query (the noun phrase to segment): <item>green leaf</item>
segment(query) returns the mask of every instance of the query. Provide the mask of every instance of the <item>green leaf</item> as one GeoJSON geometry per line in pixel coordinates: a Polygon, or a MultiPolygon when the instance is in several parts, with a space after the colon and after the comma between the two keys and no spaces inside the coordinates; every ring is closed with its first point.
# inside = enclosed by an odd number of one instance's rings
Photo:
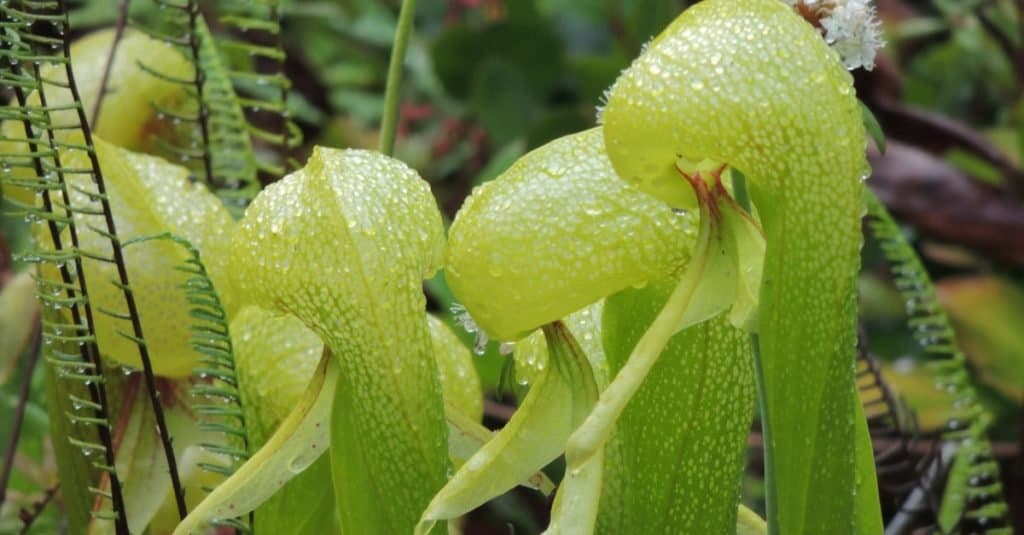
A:
{"type": "MultiPolygon", "coordinates": [[[[74,75],[80,98],[94,134],[117,146],[136,151],[153,152],[158,150],[155,140],[159,132],[170,130],[170,119],[161,119],[153,104],[182,114],[189,99],[186,88],[181,84],[154,76],[138,65],[140,61],[169,77],[188,79],[193,73],[189,61],[173,46],[132,29],[127,29],[118,46],[98,122],[93,120],[93,111],[100,94],[100,87],[115,33],[115,29],[105,29],[87,35],[75,41],[71,48],[71,56],[74,60],[74,75]]],[[[78,124],[78,119],[69,91],[50,91],[46,93],[48,107],[53,107],[52,120],[54,124],[78,124]]],[[[65,80],[64,65],[45,64],[40,73],[45,80],[65,80]]],[[[6,121],[3,126],[4,135],[16,138],[21,125],[18,121],[6,121]]],[[[38,106],[38,93],[32,93],[28,99],[28,106],[38,106]]],[[[65,129],[54,132],[60,137],[66,137],[71,131],[65,129]]]]}
{"type": "MultiPolygon", "coordinates": [[[[729,307],[735,300],[739,277],[737,258],[737,230],[731,218],[721,213],[736,209],[715,172],[712,193],[699,173],[691,180],[701,199],[700,227],[692,261],[653,319],[623,361],[615,377],[601,393],[599,402],[585,420],[571,435],[566,446],[566,471],[570,476],[577,475],[582,481],[598,478],[605,445],[611,437],[623,412],[642,386],[673,335],[687,327],[705,322],[729,307]]],[[[594,521],[599,495],[589,490],[572,500],[568,497],[571,487],[564,485],[560,492],[571,505],[562,508],[556,507],[550,529],[554,532],[586,533],[594,521]]]]}
{"type": "Polygon", "coordinates": [[[432,44],[431,57],[438,76],[448,93],[458,98],[464,98],[471,93],[472,81],[486,60],[490,59],[503,62],[524,76],[529,86],[543,96],[553,89],[563,73],[563,47],[557,36],[545,25],[532,16],[528,21],[506,21],[490,25],[476,32],[461,25],[456,25],[444,31],[432,44]]]}
{"type": "MultiPolygon", "coordinates": [[[[449,454],[456,469],[464,464],[493,438],[495,433],[473,420],[456,407],[446,403],[446,417],[448,421],[449,437],[449,454]]],[[[554,492],[555,486],[544,472],[537,471],[518,484],[537,490],[546,496],[550,495],[554,492]]]]}
{"type": "Polygon", "coordinates": [[[626,0],[620,3],[621,14],[627,29],[635,45],[639,45],[648,41],[656,35],[659,29],[663,28],[679,13],[680,5],[679,0],[626,0]]]}
{"type": "Polygon", "coordinates": [[[474,76],[469,99],[469,106],[487,132],[489,138],[498,146],[505,145],[524,135],[535,121],[541,98],[530,85],[527,77],[518,68],[500,60],[488,59],[480,65],[474,76]]]}
{"type": "Polygon", "coordinates": [[[25,352],[31,336],[37,308],[35,295],[36,287],[29,271],[24,271],[11,279],[0,291],[0,351],[0,386],[4,385],[17,366],[18,360],[25,352]]]}
{"type": "Polygon", "coordinates": [[[483,397],[479,378],[476,372],[471,353],[446,323],[431,314],[427,314],[426,319],[431,338],[433,353],[438,367],[444,400],[451,406],[474,421],[479,422],[483,415],[483,397]]]}
{"type": "Polygon", "coordinates": [[[257,508],[254,523],[257,530],[266,533],[314,533],[325,534],[337,532],[334,493],[326,490],[331,488],[331,472],[329,456],[321,456],[300,474],[289,481],[266,502],[257,508]]]}
{"type": "Polygon", "coordinates": [[[206,522],[216,518],[230,518],[244,515],[262,504],[288,481],[310,466],[329,448],[329,431],[328,422],[340,372],[338,360],[325,351],[320,364],[302,398],[265,444],[258,450],[228,478],[215,488],[174,530],[174,535],[185,535],[204,531],[206,522]]]}
{"type": "MultiPolygon", "coordinates": [[[[112,421],[117,422],[116,470],[121,482],[128,514],[128,527],[134,533],[144,532],[171,493],[171,484],[165,456],[158,434],[152,432],[156,425],[154,413],[141,376],[136,374],[126,382],[119,412],[112,421]]],[[[198,427],[195,415],[181,397],[188,394],[188,382],[176,382],[161,388],[161,399],[164,403],[164,414],[168,432],[174,439],[176,461],[182,481],[189,479],[197,467],[192,461],[198,451],[190,448],[198,444],[203,437],[198,427]]],[[[100,534],[114,532],[115,528],[113,521],[93,517],[88,532],[100,534]]],[[[103,478],[99,486],[109,492],[109,479],[103,478]]]]}
{"type": "MultiPolygon", "coordinates": [[[[746,457],[746,440],[753,414],[755,387],[747,334],[731,326],[723,316],[682,331],[672,338],[648,376],[620,418],[608,450],[603,493],[598,519],[599,533],[657,533],[669,531],[681,533],[728,533],[736,524],[738,492],[746,457]]],[[[639,290],[629,289],[609,297],[605,303],[603,337],[607,359],[614,374],[624,365],[638,340],[663,306],[675,281],[659,281],[639,290]]]]}
{"type": "MultiPolygon", "coordinates": [[[[313,377],[323,351],[323,345],[318,336],[307,328],[295,316],[273,313],[254,306],[248,306],[241,309],[232,320],[230,327],[240,390],[242,394],[246,425],[252,439],[251,449],[255,450],[263,445],[300,401],[307,385],[313,377]]],[[[324,455],[287,483],[256,509],[254,525],[259,529],[275,533],[291,531],[321,533],[330,531],[336,523],[333,492],[324,492],[331,487],[329,458],[324,455]]]]}
{"type": "Polygon", "coordinates": [[[878,148],[880,153],[884,155],[886,151],[886,140],[885,135],[877,119],[869,108],[862,102],[860,102],[863,123],[867,133],[874,141],[878,148]]]}
{"type": "Polygon", "coordinates": [[[664,31],[616,82],[603,113],[606,146],[618,175],[672,205],[684,208],[691,205],[692,194],[674,167],[680,156],[690,161],[712,160],[728,164],[745,173],[767,240],[759,308],[761,393],[767,449],[768,520],[771,533],[855,533],[856,425],[850,413],[854,397],[853,357],[855,320],[854,281],[859,266],[865,133],[850,75],[814,29],[781,2],[774,0],[706,0],[688,9],[664,31]]]}
{"type": "Polygon", "coordinates": [[[966,491],[971,468],[970,454],[974,453],[967,449],[962,448],[957,451],[947,477],[946,488],[940,506],[937,522],[940,529],[944,532],[952,533],[963,517],[966,507],[966,491]]]}
{"type": "MultiPolygon", "coordinates": [[[[92,411],[83,411],[79,400],[90,400],[87,387],[82,380],[67,375],[67,368],[59,368],[56,364],[61,354],[74,354],[78,349],[77,342],[56,338],[49,344],[43,344],[45,392],[45,404],[48,415],[61,494],[69,530],[76,535],[86,533],[92,521],[96,506],[101,506],[99,513],[112,514],[112,500],[98,500],[92,489],[100,488],[108,473],[100,469],[104,461],[102,449],[80,447],[72,442],[97,444],[97,425],[87,424],[81,421],[73,422],[71,417],[96,416],[92,411]]],[[[108,371],[104,376],[108,407],[120,407],[126,384],[132,378],[108,371]]],[[[66,320],[66,310],[57,311],[44,306],[41,311],[43,320],[57,324],[66,320]]],[[[107,418],[116,431],[118,423],[115,419],[116,414],[110,413],[107,418]]],[[[161,461],[160,465],[166,471],[166,463],[161,461]]],[[[163,453],[161,449],[159,459],[163,460],[163,453]]]]}
{"type": "Polygon", "coordinates": [[[416,533],[426,533],[438,522],[458,517],[512,488],[557,457],[570,433],[587,414],[597,397],[597,389],[589,363],[564,324],[553,324],[543,327],[550,354],[548,363],[511,419],[502,429],[461,467],[424,510],[416,533]]]}
{"type": "MultiPolygon", "coordinates": [[[[83,451],[71,444],[69,438],[94,441],[96,436],[95,429],[91,426],[85,428],[71,424],[67,415],[75,413],[71,396],[76,396],[81,399],[88,399],[88,393],[84,384],[59,377],[55,367],[46,363],[45,368],[45,383],[46,405],[50,422],[50,432],[53,437],[54,456],[60,480],[60,487],[69,528],[74,535],[84,534],[92,519],[91,513],[96,497],[88,490],[99,481],[101,471],[92,466],[91,459],[83,455],[83,451]]],[[[44,317],[54,317],[53,311],[43,310],[44,317]]],[[[66,347],[58,347],[57,350],[71,349],[71,344],[67,342],[66,347]]],[[[112,390],[108,384],[108,393],[112,390]]]]}
{"type": "Polygon", "coordinates": [[[766,523],[762,518],[741,503],[738,508],[736,532],[737,535],[764,535],[768,532],[766,523]]]}
{"type": "Polygon", "coordinates": [[[480,185],[493,179],[503,173],[521,157],[525,151],[525,143],[521,140],[517,140],[507,144],[496,151],[490,158],[487,164],[480,171],[474,179],[474,185],[480,185]]]}
{"type": "Polygon", "coordinates": [[[877,478],[873,444],[864,411],[863,405],[860,398],[856,397],[852,402],[856,429],[856,453],[855,528],[858,533],[876,534],[885,532],[880,506],[879,488],[877,478]]]}
{"type": "MultiPolygon", "coordinates": [[[[959,447],[953,473],[948,478],[939,517],[939,526],[948,531],[955,520],[947,510],[951,507],[962,511],[963,520],[969,519],[982,525],[1004,524],[1008,509],[999,478],[999,466],[992,458],[992,448],[985,436],[993,418],[981,401],[973,385],[964,354],[960,351],[955,332],[938,298],[931,278],[911,245],[884,206],[869,190],[863,190],[872,234],[878,242],[890,266],[890,272],[907,305],[907,326],[917,344],[928,356],[927,369],[931,372],[932,385],[950,395],[951,400],[942,434],[952,448],[959,447]]],[[[1009,532],[1011,528],[994,528],[995,533],[1009,532]]]]}
{"type": "Polygon", "coordinates": [[[306,166],[265,189],[250,206],[235,237],[233,255],[239,285],[256,304],[293,314],[322,339],[335,355],[340,371],[331,417],[331,464],[341,528],[366,533],[410,532],[433,494],[444,484],[449,465],[441,384],[424,315],[423,279],[434,274],[443,257],[444,239],[440,213],[427,185],[410,167],[373,151],[316,148],[306,166]]]}
{"type": "MultiPolygon", "coordinates": [[[[224,261],[235,224],[222,204],[204,185],[189,181],[188,170],[157,157],[132,152],[112,145],[94,135],[96,155],[103,170],[106,190],[121,243],[142,237],[168,233],[184,237],[201,252],[226,310],[233,313],[234,294],[224,261]]],[[[155,240],[124,248],[124,259],[155,375],[173,378],[189,377],[200,358],[190,343],[192,321],[186,296],[179,287],[189,278],[174,267],[185,264],[191,255],[173,241],[155,240]]],[[[123,290],[111,281],[118,280],[117,265],[93,257],[111,257],[111,241],[100,229],[106,229],[103,214],[75,213],[80,249],[88,253],[82,261],[88,286],[89,299],[94,309],[125,313],[123,290]]],[[[119,333],[127,328],[123,319],[104,313],[95,314],[97,342],[104,356],[128,366],[142,368],[135,341],[119,333]]],[[[87,207],[92,205],[90,177],[80,174],[68,174],[70,199],[73,206],[87,207]]],[[[69,168],[89,168],[90,160],[86,151],[68,150],[62,155],[62,165],[69,168]]],[[[53,249],[51,237],[37,229],[37,237],[43,249],[53,249]]],[[[66,236],[62,243],[71,243],[66,236]]]]}
{"type": "MultiPolygon", "coordinates": [[[[306,384],[312,379],[323,345],[318,336],[292,315],[275,313],[255,306],[246,306],[232,320],[231,328],[248,426],[252,432],[257,446],[261,446],[300,401],[306,384]]],[[[449,452],[454,464],[461,464],[491,438],[491,432],[479,424],[482,411],[482,396],[469,351],[446,325],[428,314],[426,320],[431,336],[444,392],[448,399],[445,410],[449,431],[449,452]]],[[[334,493],[324,491],[331,486],[329,457],[322,457],[278,490],[256,510],[256,524],[260,530],[275,531],[323,532],[335,529],[334,493]]],[[[531,479],[534,485],[551,492],[553,486],[543,474],[537,473],[531,479]]],[[[240,486],[235,493],[251,492],[240,486]]]]}
{"type": "Polygon", "coordinates": [[[454,294],[487,333],[503,341],[520,338],[547,322],[555,321],[615,291],[680,271],[688,262],[695,229],[695,214],[675,214],[669,207],[619,181],[604,152],[601,129],[594,129],[561,138],[527,154],[496,179],[476,188],[459,211],[450,230],[446,278],[454,294]]]}

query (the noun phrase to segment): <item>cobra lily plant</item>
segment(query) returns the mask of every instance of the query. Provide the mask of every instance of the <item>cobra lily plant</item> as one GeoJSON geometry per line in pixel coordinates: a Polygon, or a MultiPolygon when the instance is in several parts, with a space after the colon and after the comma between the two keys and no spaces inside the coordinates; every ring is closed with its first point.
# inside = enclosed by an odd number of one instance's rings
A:
{"type": "MultiPolygon", "coordinates": [[[[230,400],[238,410],[213,414],[242,425],[200,425],[189,410],[169,411],[177,437],[166,459],[171,474],[138,475],[158,447],[96,448],[108,456],[100,467],[64,460],[62,470],[102,492],[81,501],[88,530],[125,532],[157,527],[183,535],[231,520],[271,532],[436,533],[458,528],[458,518],[519,484],[554,493],[544,467],[564,455],[566,470],[555,493],[548,533],[880,533],[882,529],[870,439],[854,381],[855,279],[859,266],[866,135],[848,67],[871,64],[869,54],[842,41],[839,9],[813,24],[779,0],[705,0],[687,10],[659,34],[607,92],[597,127],[552,141],[524,156],[468,198],[446,234],[431,188],[413,169],[382,152],[317,147],[306,163],[258,193],[237,221],[215,192],[189,180],[196,170],[166,160],[154,132],[181,138],[197,135],[193,126],[168,127],[156,116],[197,114],[191,93],[168,81],[193,69],[175,50],[130,31],[110,72],[127,85],[94,108],[103,118],[88,135],[57,133],[46,156],[6,145],[0,151],[90,172],[51,180],[27,167],[4,180],[5,195],[36,215],[40,288],[88,287],[92,338],[55,336],[70,365],[101,373],[105,361],[230,400]],[[495,434],[481,426],[482,395],[469,352],[443,322],[426,313],[422,282],[441,270],[475,331],[512,345],[517,372],[530,389],[507,425],[495,434]],[[767,517],[762,519],[738,501],[748,435],[756,411],[764,434],[767,517]],[[157,58],[164,81],[127,89],[128,81],[155,69],[138,65],[141,58],[157,58]],[[75,361],[78,341],[95,350],[94,361],[75,361]],[[128,486],[144,484],[161,489],[148,498],[128,486]],[[215,478],[193,468],[225,463],[215,478]],[[208,448],[217,432],[230,434],[225,446],[208,448]],[[209,368],[211,355],[224,358],[226,368],[209,368]]],[[[67,302],[46,312],[52,324],[80,324],[84,303],[67,302]]],[[[90,89],[64,100],[84,119],[103,91],[90,89]]],[[[75,72],[83,88],[99,88],[103,69],[84,66],[75,72]]],[[[110,46],[113,34],[86,37],[78,50],[110,46]]],[[[2,125],[9,141],[25,126],[10,119],[2,125]]],[[[68,428],[72,447],[92,447],[68,428]]],[[[41,90],[25,102],[48,106],[41,90]]],[[[195,56],[215,69],[216,56],[195,56]]]]}

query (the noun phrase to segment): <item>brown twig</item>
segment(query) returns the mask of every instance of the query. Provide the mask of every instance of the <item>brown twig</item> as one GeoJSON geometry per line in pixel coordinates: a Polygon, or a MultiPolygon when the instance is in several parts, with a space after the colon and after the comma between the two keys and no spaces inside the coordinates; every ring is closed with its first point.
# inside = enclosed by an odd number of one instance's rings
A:
{"type": "Polygon", "coordinates": [[[130,0],[121,0],[118,9],[118,13],[115,25],[115,33],[101,79],[99,91],[93,110],[91,128],[94,129],[98,127],[102,103],[108,92],[108,85],[109,79],[116,56],[116,53],[124,33],[127,26],[127,17],[130,0]]]}
{"type": "Polygon", "coordinates": [[[945,116],[926,110],[914,108],[889,99],[878,99],[876,109],[881,112],[878,116],[888,136],[895,139],[914,140],[915,144],[932,152],[941,153],[953,148],[958,148],[969,152],[986,161],[998,169],[1004,180],[1004,189],[1019,198],[1024,197],[1024,171],[1010,160],[983,135],[966,125],[945,116]],[[928,132],[927,136],[922,136],[921,132],[928,132]]]}
{"type": "Polygon", "coordinates": [[[919,148],[891,139],[886,155],[870,154],[869,159],[873,168],[873,176],[867,183],[893,214],[931,238],[968,247],[1000,261],[1019,266],[1024,265],[1024,202],[1006,194],[993,187],[979,183],[941,159],[919,148]]]}
{"type": "Polygon", "coordinates": [[[0,232],[0,291],[7,284],[13,275],[12,270],[13,265],[10,247],[9,246],[5,235],[0,232]]]}
{"type": "Polygon", "coordinates": [[[41,499],[33,503],[32,510],[22,508],[19,517],[23,524],[21,529],[19,535],[27,535],[32,525],[41,514],[48,504],[52,502],[60,487],[58,482],[47,489],[44,493],[41,499]]]}

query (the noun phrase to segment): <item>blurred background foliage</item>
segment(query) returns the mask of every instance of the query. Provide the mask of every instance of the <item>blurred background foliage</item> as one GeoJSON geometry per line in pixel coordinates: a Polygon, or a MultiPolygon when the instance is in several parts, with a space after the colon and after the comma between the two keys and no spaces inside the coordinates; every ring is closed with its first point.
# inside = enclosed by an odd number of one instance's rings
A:
{"type": "MultiPolygon", "coordinates": [[[[935,280],[973,370],[974,380],[996,417],[991,432],[1017,526],[1024,526],[1024,420],[1021,409],[1024,397],[1024,121],[1024,0],[877,0],[888,43],[873,71],[854,73],[859,95],[878,118],[888,138],[886,154],[868,148],[874,172],[868,183],[907,229],[935,280]]],[[[496,176],[521,155],[557,137],[592,126],[601,95],[644,44],[691,2],[668,0],[419,0],[415,32],[408,55],[396,154],[430,182],[446,217],[451,218],[472,187],[496,176]]],[[[297,156],[303,161],[313,145],[375,148],[388,59],[398,11],[398,0],[295,0],[282,2],[287,73],[295,84],[289,100],[307,141],[297,156]]],[[[939,430],[949,403],[920,367],[920,351],[904,328],[905,305],[891,283],[880,251],[871,241],[865,246],[861,289],[862,317],[873,353],[882,360],[885,377],[904,404],[913,410],[922,435],[939,430]]],[[[0,224],[0,331],[0,444],[7,444],[23,369],[32,344],[31,284],[19,283],[10,252],[19,250],[27,236],[23,221],[5,217],[0,224]]],[[[20,531],[20,517],[52,499],[56,481],[39,370],[31,379],[31,397],[10,490],[0,513],[0,533],[20,531]]],[[[546,523],[546,505],[531,493],[515,491],[474,514],[466,531],[484,533],[496,526],[511,525],[517,533],[537,533],[546,523]]],[[[478,361],[485,388],[491,393],[486,424],[499,427],[509,415],[519,389],[493,343],[478,361]]],[[[77,34],[114,24],[118,1],[89,0],[79,3],[71,20],[77,34]]],[[[427,284],[432,309],[446,315],[454,300],[441,275],[427,284]]],[[[34,532],[52,532],[60,521],[59,507],[51,507],[33,525],[34,532]]],[[[760,484],[754,477],[743,488],[748,501],[757,505],[760,484]]],[[[139,1],[131,16],[143,19],[161,16],[139,1]]],[[[760,462],[752,457],[752,474],[760,462]]]]}

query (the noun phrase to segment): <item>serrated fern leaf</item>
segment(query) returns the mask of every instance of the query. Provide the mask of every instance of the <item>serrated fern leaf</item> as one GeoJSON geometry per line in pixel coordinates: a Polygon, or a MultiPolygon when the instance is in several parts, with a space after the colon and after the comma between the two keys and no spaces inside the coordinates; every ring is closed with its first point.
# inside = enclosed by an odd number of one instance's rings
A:
{"type": "Polygon", "coordinates": [[[105,474],[111,482],[109,494],[96,494],[96,515],[115,516],[118,533],[127,533],[124,502],[114,465],[110,406],[95,334],[94,312],[89,302],[82,263],[83,253],[78,246],[78,232],[67,180],[68,175],[87,171],[61,166],[59,132],[76,129],[79,125],[58,123],[53,118],[58,109],[47,105],[47,92],[67,91],[71,84],[66,80],[44,79],[40,74],[41,65],[66,66],[71,76],[65,39],[66,23],[60,16],[60,5],[56,2],[12,2],[0,5],[0,24],[3,34],[0,62],[0,84],[13,88],[16,103],[0,109],[0,119],[5,122],[2,141],[3,181],[6,190],[19,189],[28,193],[27,197],[7,199],[26,219],[35,222],[36,232],[50,246],[36,248],[23,255],[23,259],[38,264],[37,295],[45,310],[42,333],[46,359],[57,377],[69,382],[61,387],[70,400],[71,410],[65,415],[74,431],[65,437],[87,458],[91,458],[91,478],[95,480],[105,474]],[[38,96],[31,104],[29,95],[38,96]]]}
{"type": "Polygon", "coordinates": [[[191,109],[173,109],[154,102],[154,106],[159,116],[171,119],[172,124],[188,126],[186,133],[175,132],[177,140],[163,139],[160,145],[165,152],[175,156],[178,162],[193,170],[215,191],[237,217],[259,190],[257,167],[250,136],[241,101],[235,93],[228,70],[223,66],[218,50],[195,1],[152,0],[160,7],[163,17],[158,25],[135,24],[140,30],[179,49],[192,65],[192,74],[189,78],[167,73],[141,62],[140,67],[160,79],[182,85],[191,99],[191,109]]]}
{"type": "Polygon", "coordinates": [[[992,418],[979,401],[977,393],[971,383],[965,357],[958,347],[954,331],[939,301],[931,279],[914,250],[884,206],[872,193],[868,192],[866,198],[869,225],[872,235],[878,242],[889,264],[894,283],[906,302],[909,330],[927,357],[926,365],[933,374],[937,387],[953,396],[952,408],[943,433],[943,441],[957,446],[953,468],[949,477],[939,515],[939,528],[944,532],[956,531],[990,533],[1010,533],[1007,515],[1008,510],[999,476],[998,465],[993,459],[986,432],[992,418]]]}
{"type": "MultiPolygon", "coordinates": [[[[233,474],[236,468],[248,459],[250,454],[250,442],[236,370],[227,314],[197,249],[187,239],[171,234],[133,239],[129,244],[139,243],[154,240],[166,240],[180,245],[189,254],[183,265],[174,268],[188,276],[182,287],[190,307],[191,325],[191,344],[194,350],[201,355],[199,366],[194,370],[195,380],[191,395],[197,400],[191,407],[200,417],[199,429],[222,437],[219,443],[207,442],[199,445],[219,462],[201,462],[199,468],[226,478],[233,474]]],[[[233,528],[245,532],[250,532],[250,521],[243,518],[218,519],[213,525],[233,528]]]]}
{"type": "Polygon", "coordinates": [[[938,474],[944,471],[946,461],[934,443],[922,453],[916,445],[920,443],[917,423],[913,412],[906,405],[903,399],[897,397],[885,379],[878,359],[867,350],[866,334],[862,330],[859,336],[856,362],[857,386],[873,442],[876,472],[880,486],[898,509],[890,524],[903,526],[895,532],[902,533],[909,528],[933,526],[938,513],[940,498],[937,488],[938,474]]]}
{"type": "Polygon", "coordinates": [[[217,45],[226,59],[230,77],[236,93],[245,96],[239,100],[245,112],[254,145],[260,143],[272,150],[256,152],[259,171],[275,179],[298,168],[299,164],[291,155],[293,149],[301,144],[303,134],[292,119],[287,102],[291,83],[284,71],[286,55],[282,46],[279,2],[275,0],[220,1],[218,20],[221,26],[230,31],[229,35],[217,39],[217,45]]]}
{"type": "Polygon", "coordinates": [[[6,117],[22,124],[23,137],[16,136],[15,129],[4,125],[5,166],[17,160],[25,169],[5,173],[5,186],[15,193],[14,205],[28,218],[38,221],[36,236],[40,248],[28,257],[41,263],[39,271],[39,295],[44,304],[57,308],[66,308],[46,323],[47,336],[53,341],[80,345],[80,355],[53,350],[48,360],[60,376],[83,383],[90,391],[90,400],[72,400],[76,412],[89,408],[90,415],[70,414],[73,423],[96,426],[100,438],[98,443],[71,438],[86,456],[101,451],[104,463],[97,466],[110,481],[109,492],[102,489],[103,485],[90,486],[100,503],[108,499],[114,505],[111,513],[98,512],[96,516],[113,517],[118,533],[127,533],[126,510],[115,470],[110,421],[111,406],[104,386],[105,378],[97,338],[97,322],[101,317],[134,346],[142,365],[180,516],[187,512],[150,358],[102,170],[71,65],[67,8],[63,1],[26,1],[2,5],[4,19],[15,23],[4,27],[5,37],[10,44],[5,60],[10,68],[3,71],[15,81],[17,106],[5,109],[6,117]],[[114,308],[95,306],[90,302],[88,285],[113,284],[123,301],[114,308]],[[87,272],[99,265],[108,265],[117,274],[112,280],[87,279],[87,272]]]}

